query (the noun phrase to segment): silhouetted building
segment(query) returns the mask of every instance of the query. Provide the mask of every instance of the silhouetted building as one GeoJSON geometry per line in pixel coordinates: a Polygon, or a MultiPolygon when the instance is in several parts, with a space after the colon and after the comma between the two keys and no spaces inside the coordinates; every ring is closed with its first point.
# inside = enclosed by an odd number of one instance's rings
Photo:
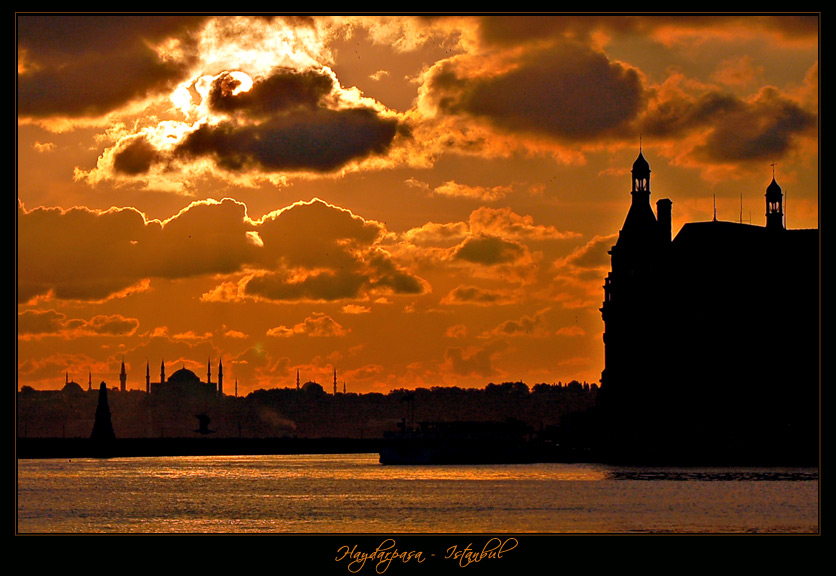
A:
{"type": "Polygon", "coordinates": [[[710,456],[750,454],[754,457],[803,450],[817,454],[819,359],[819,230],[786,230],[783,223],[783,192],[773,177],[766,191],[766,227],[719,221],[688,223],[671,240],[671,200],[660,199],[654,215],[650,202],[650,166],[640,152],[632,168],[632,203],[616,243],[610,251],[612,268],[606,280],[602,316],[604,321],[605,367],[601,379],[600,405],[604,418],[607,444],[617,455],[638,455],[668,459],[693,455],[710,456]]]}

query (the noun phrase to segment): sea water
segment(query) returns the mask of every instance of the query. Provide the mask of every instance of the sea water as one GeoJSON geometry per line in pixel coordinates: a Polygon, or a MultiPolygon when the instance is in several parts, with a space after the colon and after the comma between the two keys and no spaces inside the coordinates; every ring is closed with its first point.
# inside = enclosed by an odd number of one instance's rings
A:
{"type": "Polygon", "coordinates": [[[431,534],[702,533],[817,533],[819,528],[818,470],[802,468],[641,468],[562,463],[472,466],[382,466],[375,454],[344,454],[336,455],[300,455],[18,460],[17,469],[17,533],[130,533],[431,534]]]}

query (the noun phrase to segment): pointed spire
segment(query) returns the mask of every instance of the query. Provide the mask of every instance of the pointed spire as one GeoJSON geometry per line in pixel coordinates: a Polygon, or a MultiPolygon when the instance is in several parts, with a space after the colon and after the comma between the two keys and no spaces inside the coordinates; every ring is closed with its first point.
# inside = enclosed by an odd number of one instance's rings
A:
{"type": "Polygon", "coordinates": [[[766,227],[772,229],[784,229],[785,225],[784,222],[783,199],[784,195],[782,189],[775,179],[775,163],[772,164],[773,172],[772,182],[767,187],[765,195],[766,205],[766,227]]]}
{"type": "Polygon", "coordinates": [[[632,166],[631,172],[633,184],[633,192],[650,192],[650,174],[651,172],[649,164],[644,157],[640,147],[640,151],[632,166]]]}
{"type": "Polygon", "coordinates": [[[126,389],[126,382],[127,378],[124,360],[124,356],[121,363],[120,378],[120,391],[125,393],[126,389]]]}
{"type": "Polygon", "coordinates": [[[221,396],[223,395],[223,374],[222,357],[219,357],[218,380],[218,395],[221,396]]]}
{"type": "Polygon", "coordinates": [[[98,402],[95,415],[94,425],[91,435],[91,439],[98,441],[111,441],[115,439],[115,433],[112,425],[111,414],[108,401],[106,384],[103,380],[100,385],[98,402]]]}

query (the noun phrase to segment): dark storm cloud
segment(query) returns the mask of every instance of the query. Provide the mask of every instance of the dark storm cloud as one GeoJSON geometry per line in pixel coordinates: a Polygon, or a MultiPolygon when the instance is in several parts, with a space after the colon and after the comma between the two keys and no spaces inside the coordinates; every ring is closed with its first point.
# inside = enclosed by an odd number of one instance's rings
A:
{"type": "Polygon", "coordinates": [[[703,149],[698,151],[707,155],[710,159],[723,161],[732,160],[769,160],[783,155],[791,147],[793,138],[806,132],[816,126],[816,116],[802,109],[796,104],[783,98],[771,89],[753,104],[730,112],[717,122],[703,149]]]}
{"type": "Polygon", "coordinates": [[[556,15],[484,16],[479,19],[479,37],[483,43],[495,46],[509,46],[527,44],[564,37],[587,38],[594,32],[623,35],[634,34],[653,35],[655,31],[667,30],[694,31],[712,31],[738,28],[742,26],[746,29],[772,30],[787,38],[812,38],[818,35],[819,15],[811,14],[760,16],[746,15],[736,16],[724,14],[720,15],[684,15],[680,14],[658,15],[645,14],[632,16],[622,14],[612,15],[589,14],[585,15],[556,15]]]}
{"type": "Polygon", "coordinates": [[[189,135],[177,149],[176,155],[182,158],[212,157],[221,168],[232,171],[255,169],[264,171],[309,170],[325,172],[337,169],[351,161],[386,152],[398,131],[397,121],[379,117],[373,110],[362,108],[343,110],[318,109],[279,115],[256,125],[243,125],[227,121],[214,126],[204,125],[189,135]]]}
{"type": "Polygon", "coordinates": [[[169,88],[182,79],[187,61],[164,61],[147,45],[174,36],[186,40],[185,31],[202,23],[203,17],[178,16],[18,15],[17,20],[17,42],[20,73],[17,78],[17,105],[19,115],[35,117],[100,115],[115,109],[132,100],[169,88]]]}
{"type": "MultiPolygon", "coordinates": [[[[484,16],[479,19],[479,37],[482,42],[495,46],[511,46],[558,38],[567,34],[575,36],[584,36],[594,29],[599,28],[609,20],[602,17],[595,17],[564,15],[553,17],[538,15],[500,16],[484,16]]],[[[613,24],[623,25],[616,19],[613,24]]],[[[628,20],[621,16],[619,20],[628,20]]]]}
{"type": "Polygon", "coordinates": [[[420,279],[405,271],[398,268],[390,258],[382,253],[378,253],[369,258],[369,267],[374,273],[370,281],[371,288],[397,294],[422,294],[425,290],[425,285],[420,279]]]}
{"type": "Polygon", "coordinates": [[[802,135],[815,128],[817,120],[816,115],[803,109],[795,102],[781,95],[776,89],[764,89],[754,100],[747,101],[732,95],[710,92],[695,98],[678,95],[659,102],[641,125],[641,130],[644,135],[666,137],[671,136],[682,137],[693,131],[710,130],[706,143],[697,150],[700,155],[710,160],[729,161],[766,160],[782,156],[790,147],[794,137],[802,135]]]}
{"type": "Polygon", "coordinates": [[[468,239],[457,248],[453,258],[477,264],[492,265],[513,262],[525,254],[525,249],[521,245],[492,236],[480,235],[468,239]]]}
{"type": "Polygon", "coordinates": [[[331,301],[354,298],[360,295],[362,289],[366,283],[366,278],[359,273],[342,271],[327,271],[309,276],[299,281],[292,279],[286,273],[274,273],[255,276],[246,284],[246,291],[248,295],[258,296],[277,301],[318,300],[331,301]]]}
{"type": "Polygon", "coordinates": [[[729,94],[722,94],[710,92],[693,99],[682,96],[659,101],[642,125],[642,133],[651,136],[682,136],[695,128],[705,126],[718,119],[743,108],[744,104],[739,98],[729,94]]]}
{"type": "Polygon", "coordinates": [[[158,154],[155,148],[142,136],[137,136],[129,139],[122,143],[120,149],[114,153],[114,170],[122,174],[133,175],[146,173],[154,162],[158,159],[158,154]]]}
{"type": "Polygon", "coordinates": [[[314,110],[319,104],[322,98],[330,93],[336,87],[332,77],[317,70],[298,71],[289,69],[279,69],[266,78],[255,78],[251,90],[234,94],[234,90],[242,83],[227,72],[215,79],[209,93],[209,104],[211,109],[218,112],[243,112],[249,115],[269,115],[301,107],[314,110]]]}
{"type": "Polygon", "coordinates": [[[507,293],[488,290],[474,286],[468,286],[460,285],[454,289],[445,297],[443,301],[448,304],[472,304],[489,306],[510,303],[510,298],[507,293]]]}
{"type": "Polygon", "coordinates": [[[504,73],[469,77],[452,62],[438,67],[429,78],[430,96],[441,111],[449,114],[474,116],[485,120],[503,131],[533,133],[566,140],[581,141],[618,132],[634,119],[642,107],[644,91],[638,72],[607,59],[604,55],[574,43],[564,41],[559,47],[530,53],[516,62],[514,67],[504,73]]]}

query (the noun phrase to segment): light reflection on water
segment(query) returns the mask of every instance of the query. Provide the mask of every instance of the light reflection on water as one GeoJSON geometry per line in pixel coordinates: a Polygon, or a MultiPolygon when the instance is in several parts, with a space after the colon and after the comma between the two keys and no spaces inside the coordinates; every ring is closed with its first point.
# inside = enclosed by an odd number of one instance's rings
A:
{"type": "Polygon", "coordinates": [[[543,464],[464,466],[381,466],[375,454],[355,455],[321,455],[213,457],[132,458],[104,460],[23,460],[18,463],[18,531],[23,532],[208,532],[377,533],[428,532],[439,533],[488,532],[517,533],[616,532],[816,532],[818,528],[818,472],[812,469],[625,468],[591,464],[543,464]]]}

